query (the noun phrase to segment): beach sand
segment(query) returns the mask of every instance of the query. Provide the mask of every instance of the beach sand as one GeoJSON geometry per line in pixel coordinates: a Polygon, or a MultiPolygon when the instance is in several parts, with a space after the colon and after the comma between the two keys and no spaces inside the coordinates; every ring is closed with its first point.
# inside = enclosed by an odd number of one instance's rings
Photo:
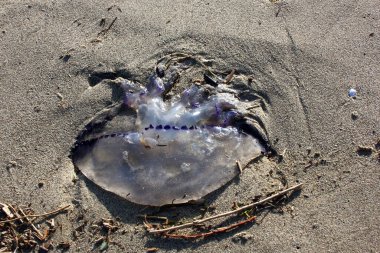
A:
{"type": "MultiPolygon", "coordinates": [[[[375,0],[361,1],[271,1],[267,0],[249,1],[148,1],[2,1],[0,9],[0,153],[1,171],[0,202],[22,205],[30,204],[35,211],[41,213],[69,203],[73,206],[71,212],[54,217],[61,227],[54,233],[53,242],[70,241],[70,252],[89,252],[93,247],[95,239],[90,227],[102,218],[119,219],[120,229],[109,237],[117,243],[109,246],[108,252],[145,252],[147,248],[157,247],[162,252],[287,252],[379,252],[380,246],[380,176],[378,152],[375,147],[380,138],[380,71],[380,2],[375,0]],[[108,71],[144,81],[159,58],[171,52],[183,52],[214,60],[223,70],[234,69],[253,77],[254,90],[267,97],[268,107],[263,119],[273,148],[284,155],[282,163],[266,162],[257,163],[244,172],[241,177],[206,198],[206,203],[216,207],[215,213],[231,210],[232,202],[249,202],[255,195],[268,193],[281,187],[266,177],[271,169],[284,174],[289,184],[304,183],[303,191],[282,209],[269,212],[259,223],[242,227],[235,231],[198,241],[166,239],[146,234],[139,215],[153,211],[129,202],[103,190],[75,171],[69,153],[77,135],[94,115],[117,100],[113,95],[111,87],[100,81],[108,76],[94,74],[108,71]],[[365,156],[356,153],[359,146],[373,147],[373,154],[365,156]],[[86,222],[84,229],[77,238],[73,237],[73,231],[86,222]],[[349,88],[355,88],[358,94],[356,99],[348,97],[349,88]],[[236,240],[242,232],[249,238],[246,242],[236,240]]],[[[191,218],[200,213],[200,206],[171,208],[164,212],[191,218]]]]}

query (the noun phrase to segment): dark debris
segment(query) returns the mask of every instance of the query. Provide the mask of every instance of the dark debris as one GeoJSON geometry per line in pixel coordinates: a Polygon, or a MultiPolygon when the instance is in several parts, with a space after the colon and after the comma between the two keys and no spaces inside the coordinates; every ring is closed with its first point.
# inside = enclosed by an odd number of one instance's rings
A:
{"type": "Polygon", "coordinates": [[[0,252],[27,252],[32,251],[47,252],[55,246],[49,241],[56,230],[54,219],[45,220],[44,222],[39,222],[39,226],[34,225],[35,219],[55,214],[65,209],[58,210],[58,212],[53,212],[42,215],[36,215],[33,209],[28,205],[27,207],[1,203],[0,204],[0,252]]]}

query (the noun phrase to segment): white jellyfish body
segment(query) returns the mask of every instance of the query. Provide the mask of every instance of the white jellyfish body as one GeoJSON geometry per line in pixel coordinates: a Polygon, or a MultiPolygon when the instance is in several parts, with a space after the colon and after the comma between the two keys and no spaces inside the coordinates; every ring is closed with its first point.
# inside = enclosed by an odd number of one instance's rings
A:
{"type": "Polygon", "coordinates": [[[231,103],[224,100],[217,95],[207,96],[203,95],[204,89],[193,85],[183,92],[181,96],[171,101],[165,101],[161,98],[165,86],[159,76],[154,76],[146,89],[141,87],[130,81],[126,81],[123,85],[125,93],[124,101],[127,106],[136,110],[136,131],[108,135],[89,141],[83,141],[76,146],[73,153],[73,161],[83,174],[98,185],[135,203],[154,206],[169,204],[185,203],[191,200],[196,200],[217,189],[232,179],[239,171],[236,166],[236,161],[246,162],[264,151],[258,140],[251,136],[240,132],[231,123],[235,117],[240,116],[231,103]]]}

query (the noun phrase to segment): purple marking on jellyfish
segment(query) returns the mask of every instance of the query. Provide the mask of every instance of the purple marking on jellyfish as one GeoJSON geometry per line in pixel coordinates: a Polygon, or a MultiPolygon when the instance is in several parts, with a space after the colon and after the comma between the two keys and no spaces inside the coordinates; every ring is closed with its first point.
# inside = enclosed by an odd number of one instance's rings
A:
{"type": "Polygon", "coordinates": [[[229,111],[224,114],[224,118],[222,126],[226,127],[226,126],[230,125],[233,120],[239,115],[239,113],[235,111],[229,111]]]}
{"type": "Polygon", "coordinates": [[[221,108],[219,108],[218,104],[215,104],[214,108],[215,106],[215,112],[217,117],[219,117],[221,113],[221,108]]]}
{"type": "Polygon", "coordinates": [[[194,108],[199,108],[200,104],[197,102],[193,103],[191,103],[191,108],[196,109],[194,108]]]}
{"type": "Polygon", "coordinates": [[[162,79],[155,75],[150,78],[150,81],[147,87],[148,91],[150,96],[154,97],[155,96],[160,96],[165,90],[165,86],[162,80],[162,79]]]}

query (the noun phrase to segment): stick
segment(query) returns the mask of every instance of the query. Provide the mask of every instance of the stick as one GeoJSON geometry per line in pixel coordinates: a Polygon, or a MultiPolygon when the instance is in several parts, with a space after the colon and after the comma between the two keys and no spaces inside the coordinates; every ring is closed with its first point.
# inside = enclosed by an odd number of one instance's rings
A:
{"type": "Polygon", "coordinates": [[[239,169],[240,174],[244,173],[243,172],[243,169],[239,160],[236,160],[236,164],[238,169],[239,169]]]}
{"type": "Polygon", "coordinates": [[[242,170],[243,170],[248,167],[248,165],[252,164],[251,163],[260,159],[265,155],[261,154],[255,157],[250,159],[242,168],[242,170]]]}
{"type": "Polygon", "coordinates": [[[227,232],[238,227],[255,220],[257,216],[253,216],[247,219],[233,224],[228,226],[217,228],[208,232],[196,234],[175,234],[165,233],[164,236],[170,238],[192,239],[193,239],[210,236],[213,235],[220,233],[227,232]]]}
{"type": "Polygon", "coordinates": [[[20,213],[24,216],[21,217],[23,217],[36,233],[36,236],[39,240],[44,241],[45,237],[37,228],[31,221],[25,213],[20,207],[19,209],[20,213]]]}
{"type": "Polygon", "coordinates": [[[137,217],[144,218],[144,219],[146,223],[148,219],[153,219],[160,220],[164,221],[164,224],[168,224],[169,223],[169,219],[167,217],[161,216],[154,216],[144,215],[140,215],[137,217]]]}
{"type": "Polygon", "coordinates": [[[3,221],[0,221],[0,224],[2,224],[18,220],[26,218],[35,217],[43,217],[53,215],[57,213],[62,212],[72,206],[70,205],[68,205],[63,207],[46,213],[34,215],[27,215],[21,216],[16,218],[3,221]]]}
{"type": "Polygon", "coordinates": [[[234,69],[229,73],[231,74],[228,74],[225,80],[225,83],[228,84],[230,83],[232,79],[235,72],[235,69],[234,69]]]}
{"type": "Polygon", "coordinates": [[[208,221],[238,213],[244,210],[252,208],[256,206],[264,203],[275,198],[283,195],[291,191],[296,190],[302,187],[303,183],[301,183],[296,185],[279,192],[262,200],[246,205],[232,211],[227,212],[223,213],[213,216],[211,216],[207,218],[196,220],[195,221],[176,226],[171,227],[162,229],[151,229],[147,231],[150,233],[161,233],[185,228],[204,223],[208,221]]]}
{"type": "Polygon", "coordinates": [[[110,29],[114,24],[117,19],[117,17],[115,17],[107,29],[107,31],[110,30],[110,29]]]}
{"type": "Polygon", "coordinates": [[[111,28],[114,24],[117,19],[117,17],[115,17],[111,23],[108,27],[108,28],[105,29],[98,33],[98,37],[100,35],[105,35],[111,28]]]}

